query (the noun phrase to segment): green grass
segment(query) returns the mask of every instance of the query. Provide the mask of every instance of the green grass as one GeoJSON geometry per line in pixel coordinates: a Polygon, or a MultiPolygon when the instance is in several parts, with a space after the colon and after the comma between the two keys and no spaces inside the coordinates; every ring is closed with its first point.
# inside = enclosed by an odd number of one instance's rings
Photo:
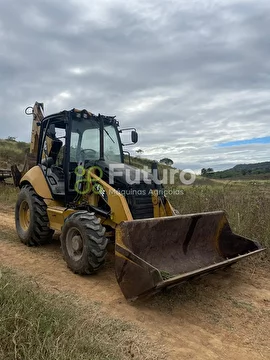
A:
{"type": "Polygon", "coordinates": [[[235,232],[247,237],[257,240],[270,249],[270,194],[269,183],[260,183],[260,184],[249,182],[239,182],[237,183],[227,184],[217,183],[212,186],[186,186],[181,188],[183,194],[177,196],[169,195],[168,197],[174,207],[182,214],[221,210],[225,210],[231,226],[235,232]]]}
{"type": "Polygon", "coordinates": [[[6,269],[2,269],[0,285],[0,359],[7,360],[19,359],[24,360],[64,360],[68,359],[77,360],[99,360],[107,359],[111,360],[142,359],[156,359],[163,358],[162,354],[158,356],[153,344],[148,343],[142,331],[122,321],[106,317],[100,308],[99,304],[91,303],[83,307],[72,296],[54,295],[46,294],[39,288],[37,284],[19,276],[6,269]]]}
{"type": "Polygon", "coordinates": [[[1,205],[8,206],[15,206],[16,198],[17,200],[18,189],[16,188],[12,185],[2,184],[0,182],[0,201],[1,205]]]}
{"type": "Polygon", "coordinates": [[[23,164],[24,162],[26,152],[29,148],[29,144],[28,143],[8,140],[0,139],[0,168],[8,168],[13,164],[23,164]]]}

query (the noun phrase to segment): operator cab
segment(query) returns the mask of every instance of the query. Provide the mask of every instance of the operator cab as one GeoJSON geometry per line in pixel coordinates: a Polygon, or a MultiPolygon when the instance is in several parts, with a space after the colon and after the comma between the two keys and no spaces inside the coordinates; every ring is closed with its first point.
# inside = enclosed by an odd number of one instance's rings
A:
{"type": "MultiPolygon", "coordinates": [[[[102,115],[97,116],[85,110],[74,109],[70,111],[65,111],[44,118],[41,123],[41,135],[39,141],[38,161],[44,173],[53,195],[55,199],[66,197],[68,201],[76,196],[76,192],[74,188],[78,175],[78,167],[88,168],[99,164],[122,163],[124,162],[123,150],[120,135],[119,124],[115,117],[111,117],[102,115]]],[[[132,143],[137,142],[138,138],[136,130],[132,130],[132,143]]]]}

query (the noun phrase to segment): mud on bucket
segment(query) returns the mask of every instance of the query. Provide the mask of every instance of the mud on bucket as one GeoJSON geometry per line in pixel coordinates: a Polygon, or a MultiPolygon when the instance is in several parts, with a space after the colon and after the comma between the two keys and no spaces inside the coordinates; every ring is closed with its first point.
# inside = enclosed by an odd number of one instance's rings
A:
{"type": "Polygon", "coordinates": [[[124,295],[127,299],[135,299],[140,296],[153,293],[164,287],[174,285],[187,279],[223,267],[240,259],[263,250],[260,244],[256,242],[235,234],[231,230],[224,211],[213,212],[139,220],[123,222],[116,229],[115,267],[117,280],[124,295]]]}

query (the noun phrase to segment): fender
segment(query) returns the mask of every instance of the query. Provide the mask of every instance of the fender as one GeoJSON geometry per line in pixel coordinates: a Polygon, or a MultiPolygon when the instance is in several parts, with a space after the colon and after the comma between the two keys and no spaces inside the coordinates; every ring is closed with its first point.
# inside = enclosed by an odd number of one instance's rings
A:
{"type": "Polygon", "coordinates": [[[28,183],[32,186],[37,194],[44,199],[53,199],[52,196],[51,192],[41,169],[39,166],[34,166],[24,175],[20,181],[20,188],[24,185],[28,183]]]}

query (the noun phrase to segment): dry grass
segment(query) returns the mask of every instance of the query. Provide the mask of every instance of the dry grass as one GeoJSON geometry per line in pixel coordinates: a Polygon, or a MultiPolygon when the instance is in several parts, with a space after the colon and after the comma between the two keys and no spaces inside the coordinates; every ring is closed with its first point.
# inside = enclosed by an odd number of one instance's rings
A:
{"type": "Polygon", "coordinates": [[[155,352],[155,347],[148,342],[141,331],[123,321],[109,318],[104,315],[99,304],[88,302],[85,308],[70,295],[54,295],[46,294],[40,290],[37,284],[19,276],[6,269],[2,269],[2,276],[0,280],[0,359],[11,360],[15,359],[44,360],[63,359],[84,360],[119,359],[123,360],[130,359],[159,359],[163,357],[155,352]]]}
{"type": "MultiPolygon", "coordinates": [[[[45,295],[36,284],[4,270],[0,285],[0,360],[19,359],[75,359],[111,359],[163,359],[152,344],[147,341],[142,331],[122,321],[109,318],[103,314],[99,304],[88,302],[86,308],[74,299],[74,295],[65,296],[45,295]]],[[[258,271],[262,268],[251,262],[252,271],[248,271],[237,263],[236,276],[227,278],[222,274],[209,275],[206,280],[200,279],[159,295],[144,304],[137,304],[138,308],[147,306],[155,311],[175,316],[175,307],[180,321],[185,321],[196,326],[200,322],[206,325],[226,332],[226,336],[232,341],[266,354],[269,349],[268,345],[269,331],[268,327],[270,314],[265,305],[269,303],[268,297],[262,298],[263,285],[258,283],[262,275],[258,271]],[[251,272],[257,280],[249,287],[251,272]],[[254,293],[255,284],[258,288],[256,297],[254,293]],[[236,291],[242,285],[242,290],[236,291]]],[[[258,184],[237,182],[237,184],[222,184],[218,183],[213,186],[205,186],[183,187],[183,195],[170,197],[171,202],[182,213],[189,213],[224,209],[228,214],[231,225],[235,231],[251,238],[258,240],[269,247],[270,226],[269,222],[270,208],[270,187],[268,182],[258,184]]],[[[0,202],[14,206],[17,189],[0,186],[0,202]]],[[[245,266],[249,265],[246,259],[245,266]]]]}
{"type": "Polygon", "coordinates": [[[220,210],[225,210],[228,216],[229,221],[234,231],[244,236],[257,240],[267,247],[270,248],[270,224],[269,220],[270,216],[270,182],[257,183],[249,182],[238,182],[223,184],[217,183],[212,186],[199,186],[185,187],[181,188],[183,191],[182,195],[174,196],[169,196],[169,199],[175,208],[179,210],[181,214],[220,210]]]}
{"type": "Polygon", "coordinates": [[[18,191],[19,190],[12,185],[0,183],[0,202],[2,206],[14,207],[16,202],[18,191]]]}
{"type": "Polygon", "coordinates": [[[29,144],[24,142],[19,141],[12,141],[8,140],[0,139],[0,167],[5,168],[10,168],[11,163],[12,164],[23,164],[25,156],[26,150],[27,152],[29,148],[29,144]]]}

